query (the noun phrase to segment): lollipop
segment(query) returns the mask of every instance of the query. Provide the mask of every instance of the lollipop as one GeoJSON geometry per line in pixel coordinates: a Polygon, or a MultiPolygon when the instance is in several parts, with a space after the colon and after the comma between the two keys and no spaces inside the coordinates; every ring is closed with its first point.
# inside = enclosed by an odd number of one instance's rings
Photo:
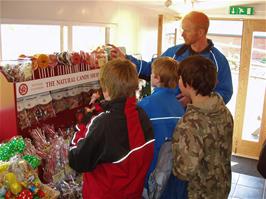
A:
{"type": "Polygon", "coordinates": [[[69,56],[67,52],[63,52],[59,53],[57,58],[58,58],[59,67],[58,68],[58,73],[59,75],[63,75],[66,74],[65,66],[69,66],[71,62],[69,59],[69,56]]]}
{"type": "Polygon", "coordinates": [[[81,50],[79,54],[80,54],[81,61],[79,62],[81,62],[80,65],[81,66],[80,69],[82,71],[84,71],[85,59],[85,52],[81,50]]]}
{"type": "Polygon", "coordinates": [[[48,66],[49,62],[49,58],[48,56],[44,54],[40,54],[37,58],[37,62],[38,64],[39,70],[41,69],[42,78],[46,78],[47,77],[47,73],[46,69],[48,66]]]}
{"type": "Polygon", "coordinates": [[[79,72],[78,66],[81,62],[81,55],[80,57],[79,53],[75,52],[73,53],[72,53],[70,58],[72,63],[74,66],[74,70],[75,72],[79,72]]]}
{"type": "Polygon", "coordinates": [[[81,55],[80,57],[79,53],[75,52],[71,54],[71,60],[72,64],[76,65],[81,63],[81,55]]]}
{"type": "Polygon", "coordinates": [[[86,70],[89,70],[89,66],[91,65],[91,55],[89,53],[85,53],[85,62],[86,70]]]}
{"type": "Polygon", "coordinates": [[[48,56],[44,54],[40,54],[37,58],[38,67],[44,69],[42,68],[47,68],[49,63],[49,57],[48,56]]]}
{"type": "Polygon", "coordinates": [[[48,65],[50,68],[54,68],[58,63],[57,56],[55,54],[51,54],[48,56],[49,60],[48,65]]]}
{"type": "Polygon", "coordinates": [[[50,73],[51,71],[50,75],[52,76],[56,75],[54,73],[54,69],[57,65],[58,64],[57,55],[55,54],[51,54],[47,57],[49,57],[49,61],[48,65],[50,69],[50,73]]]}

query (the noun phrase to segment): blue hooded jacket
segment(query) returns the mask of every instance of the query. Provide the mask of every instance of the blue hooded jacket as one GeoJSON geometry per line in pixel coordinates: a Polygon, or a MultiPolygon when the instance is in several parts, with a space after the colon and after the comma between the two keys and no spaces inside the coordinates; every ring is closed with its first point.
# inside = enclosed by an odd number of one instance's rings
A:
{"type": "Polygon", "coordinates": [[[147,114],[152,123],[152,125],[154,132],[155,143],[154,148],[154,157],[150,167],[147,174],[145,182],[145,187],[148,188],[148,179],[151,172],[155,169],[159,153],[161,146],[165,141],[167,139],[172,139],[173,132],[179,119],[184,115],[185,111],[183,107],[180,102],[176,98],[176,89],[157,87],[150,96],[143,98],[138,104],[147,114]]]}
{"type": "MultiPolygon", "coordinates": [[[[161,56],[164,56],[171,57],[180,62],[189,56],[194,54],[198,54],[205,57],[210,59],[216,65],[218,74],[218,82],[214,90],[222,96],[225,103],[226,105],[229,101],[233,93],[233,89],[231,73],[230,69],[229,64],[225,56],[216,48],[214,46],[211,40],[208,40],[208,44],[209,44],[206,49],[199,53],[197,53],[192,50],[190,46],[183,44],[177,45],[167,49],[161,56]]],[[[134,58],[133,56],[127,55],[127,59],[131,60],[134,64],[136,64],[139,75],[148,77],[151,73],[151,64],[153,60],[149,62],[148,62],[134,58]]],[[[179,91],[178,90],[177,94],[181,92],[179,91]]]]}

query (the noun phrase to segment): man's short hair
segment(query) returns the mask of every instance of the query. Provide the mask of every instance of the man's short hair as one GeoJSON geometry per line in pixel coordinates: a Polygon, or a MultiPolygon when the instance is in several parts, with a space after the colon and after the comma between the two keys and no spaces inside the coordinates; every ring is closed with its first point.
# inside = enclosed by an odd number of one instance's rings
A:
{"type": "Polygon", "coordinates": [[[103,91],[107,90],[111,99],[116,99],[122,97],[130,97],[135,96],[135,93],[138,88],[138,77],[135,65],[131,62],[129,60],[123,59],[116,59],[111,61],[110,61],[106,64],[100,68],[100,83],[103,91]]]}
{"type": "Polygon", "coordinates": [[[209,26],[209,19],[207,15],[202,12],[194,11],[192,11],[190,12],[184,16],[183,20],[187,20],[191,21],[191,23],[196,27],[194,28],[199,28],[199,29],[201,28],[205,30],[206,34],[207,34],[209,26]]]}
{"type": "Polygon", "coordinates": [[[172,88],[176,88],[178,84],[178,80],[179,78],[178,73],[178,69],[179,65],[177,61],[172,58],[168,57],[158,57],[152,64],[152,73],[160,77],[160,83],[161,87],[172,88]]]}
{"type": "Polygon", "coordinates": [[[187,58],[180,62],[179,66],[179,70],[178,72],[183,81],[184,85],[185,86],[189,85],[190,86],[196,91],[196,95],[201,94],[199,95],[205,96],[210,95],[213,90],[214,89],[217,82],[217,72],[215,64],[210,60],[209,59],[199,55],[194,55],[187,58]]]}

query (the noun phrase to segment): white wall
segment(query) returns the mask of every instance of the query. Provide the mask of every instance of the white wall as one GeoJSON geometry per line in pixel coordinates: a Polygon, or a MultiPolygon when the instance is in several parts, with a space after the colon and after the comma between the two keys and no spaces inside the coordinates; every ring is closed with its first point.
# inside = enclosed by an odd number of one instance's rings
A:
{"type": "Polygon", "coordinates": [[[78,2],[70,1],[0,1],[2,3],[0,13],[2,23],[36,23],[40,24],[42,23],[67,24],[71,23],[82,24],[104,24],[102,25],[111,24],[117,27],[117,35],[115,39],[115,44],[119,46],[125,46],[128,52],[137,53],[141,53],[144,58],[151,58],[152,54],[156,53],[157,49],[157,24],[158,14],[148,10],[132,6],[122,5],[118,2],[104,2],[82,1],[78,2]]]}

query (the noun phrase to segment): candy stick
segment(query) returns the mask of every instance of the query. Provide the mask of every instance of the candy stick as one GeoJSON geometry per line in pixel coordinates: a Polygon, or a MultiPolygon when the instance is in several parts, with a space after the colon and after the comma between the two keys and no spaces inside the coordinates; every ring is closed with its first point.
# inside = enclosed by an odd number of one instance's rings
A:
{"type": "Polygon", "coordinates": [[[69,72],[72,73],[72,65],[67,66],[69,67],[69,72]]]}
{"type": "Polygon", "coordinates": [[[47,74],[46,72],[46,68],[43,69],[44,74],[44,78],[46,78],[47,74]]]}
{"type": "Polygon", "coordinates": [[[38,71],[39,79],[41,79],[41,72],[39,68],[38,67],[38,71]]]}

